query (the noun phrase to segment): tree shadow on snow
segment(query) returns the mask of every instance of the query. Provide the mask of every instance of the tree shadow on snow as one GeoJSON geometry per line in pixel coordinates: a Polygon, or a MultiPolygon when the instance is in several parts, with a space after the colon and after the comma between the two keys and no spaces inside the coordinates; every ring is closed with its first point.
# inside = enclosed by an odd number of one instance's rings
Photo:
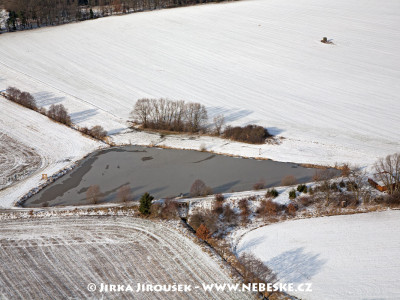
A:
{"type": "Polygon", "coordinates": [[[211,117],[211,121],[213,117],[220,114],[224,115],[225,121],[226,122],[232,122],[248,116],[249,115],[253,113],[253,111],[252,110],[240,109],[241,110],[233,109],[229,109],[222,107],[216,106],[218,107],[213,107],[207,108],[208,112],[211,117]]]}
{"type": "Polygon", "coordinates": [[[97,115],[97,109],[89,109],[78,112],[72,113],[69,115],[74,123],[79,123],[84,121],[96,115],[97,115]]]}
{"type": "Polygon", "coordinates": [[[65,98],[66,97],[56,97],[53,93],[44,91],[45,92],[38,92],[33,94],[34,99],[35,98],[37,106],[39,107],[48,106],[62,102],[65,98]]]}
{"type": "Polygon", "coordinates": [[[266,262],[266,265],[270,267],[273,271],[277,273],[279,278],[281,282],[296,283],[300,283],[310,281],[315,274],[319,273],[326,261],[326,260],[319,258],[320,255],[309,252],[305,252],[305,248],[301,247],[299,248],[290,250],[283,253],[277,256],[266,262]]]}

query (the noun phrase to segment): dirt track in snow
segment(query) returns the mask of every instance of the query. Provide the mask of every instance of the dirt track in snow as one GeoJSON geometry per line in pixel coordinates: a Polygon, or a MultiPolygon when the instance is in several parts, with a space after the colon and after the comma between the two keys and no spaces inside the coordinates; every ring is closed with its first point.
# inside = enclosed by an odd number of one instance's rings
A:
{"type": "Polygon", "coordinates": [[[19,142],[0,132],[0,189],[4,188],[27,176],[39,168],[41,163],[41,158],[34,150],[23,144],[19,142]]]}

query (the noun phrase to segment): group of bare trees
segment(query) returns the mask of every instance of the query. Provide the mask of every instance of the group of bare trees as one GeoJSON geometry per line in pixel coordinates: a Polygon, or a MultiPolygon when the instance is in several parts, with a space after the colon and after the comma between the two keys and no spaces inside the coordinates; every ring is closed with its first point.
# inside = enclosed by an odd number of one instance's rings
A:
{"type": "Polygon", "coordinates": [[[21,91],[17,88],[13,87],[8,87],[6,90],[7,95],[8,99],[30,109],[37,110],[37,107],[36,102],[34,98],[30,93],[21,91]]]}
{"type": "Polygon", "coordinates": [[[16,0],[10,1],[0,0],[0,8],[3,7],[9,12],[6,22],[6,28],[0,28],[0,30],[6,30],[11,31],[29,29],[44,26],[55,25],[107,16],[117,14],[148,10],[190,5],[209,1],[195,0],[16,0]]]}
{"type": "Polygon", "coordinates": [[[140,123],[143,128],[183,132],[192,132],[192,133],[201,131],[204,127],[208,119],[206,107],[200,103],[196,103],[181,101],[174,101],[166,99],[150,99],[144,98],[137,101],[131,114],[136,123],[140,123]]]}
{"type": "Polygon", "coordinates": [[[47,116],[55,121],[66,125],[69,126],[72,124],[71,119],[66,108],[61,104],[52,104],[49,109],[47,113],[47,116]]]}

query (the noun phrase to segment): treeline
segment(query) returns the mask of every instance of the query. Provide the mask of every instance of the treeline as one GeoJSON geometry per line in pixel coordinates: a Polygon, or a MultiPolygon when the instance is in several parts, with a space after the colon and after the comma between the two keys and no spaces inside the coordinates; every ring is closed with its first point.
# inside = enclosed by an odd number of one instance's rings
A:
{"type": "Polygon", "coordinates": [[[34,98],[30,93],[22,91],[17,88],[13,87],[8,87],[6,90],[7,97],[8,99],[25,107],[36,111],[58,122],[69,126],[72,124],[71,119],[66,108],[61,104],[56,105],[52,104],[47,112],[45,108],[40,108],[38,107],[34,98]]]}
{"type": "Polygon", "coordinates": [[[182,100],[178,101],[174,101],[166,99],[150,99],[144,98],[137,101],[131,114],[135,121],[136,122],[141,124],[143,128],[144,128],[182,132],[188,132],[195,133],[205,129],[208,118],[205,106],[198,103],[186,102],[182,100]]]}
{"type": "Polygon", "coordinates": [[[208,124],[208,113],[206,107],[200,103],[186,102],[182,100],[178,101],[174,101],[166,99],[152,99],[145,98],[137,100],[131,113],[131,116],[136,124],[140,124],[143,129],[148,129],[179,132],[200,133],[209,134],[236,141],[254,144],[263,144],[267,139],[273,137],[265,127],[250,124],[244,127],[235,126],[237,127],[226,126],[224,129],[225,119],[223,115],[218,115],[213,118],[212,124],[208,124]]]}
{"type": "MultiPolygon", "coordinates": [[[[71,127],[73,125],[69,114],[67,109],[61,104],[52,104],[47,111],[44,107],[38,107],[35,98],[28,92],[22,91],[15,87],[8,87],[6,90],[5,97],[9,100],[19,104],[27,108],[38,112],[57,122],[64,124],[71,127]]],[[[101,125],[96,125],[91,128],[83,127],[82,128],[75,125],[74,128],[84,134],[92,137],[99,140],[103,140],[107,137],[107,132],[101,125]]]]}
{"type": "Polygon", "coordinates": [[[0,0],[0,8],[3,7],[9,12],[6,21],[6,28],[0,28],[0,31],[5,30],[12,31],[36,28],[43,26],[56,25],[63,24],[75,21],[80,21],[118,14],[130,13],[140,11],[191,5],[206,2],[217,2],[214,0],[210,1],[196,0],[20,0],[10,1],[0,0]]]}

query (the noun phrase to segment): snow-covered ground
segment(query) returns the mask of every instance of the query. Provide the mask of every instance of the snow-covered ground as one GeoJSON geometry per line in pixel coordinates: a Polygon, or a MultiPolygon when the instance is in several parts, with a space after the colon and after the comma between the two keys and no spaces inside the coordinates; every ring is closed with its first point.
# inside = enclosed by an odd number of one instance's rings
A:
{"type": "Polygon", "coordinates": [[[293,294],[304,299],[400,299],[400,286],[399,282],[400,266],[400,237],[398,230],[400,223],[400,211],[388,211],[382,212],[352,215],[305,219],[270,225],[251,231],[243,236],[237,246],[237,253],[251,252],[261,259],[277,273],[282,282],[293,283],[312,283],[312,292],[294,292],[293,294]]]}
{"type": "MultiPolygon", "coordinates": [[[[35,160],[37,154],[41,160],[39,168],[29,177],[18,182],[12,186],[0,191],[0,208],[9,208],[26,193],[31,189],[43,182],[41,174],[47,174],[50,176],[62,169],[70,166],[77,160],[78,160],[94,150],[104,146],[103,144],[83,136],[78,132],[52,121],[46,117],[34,111],[24,108],[1,97],[0,98],[0,143],[7,143],[9,139],[2,139],[3,134],[22,144],[28,149],[35,153],[35,160]]],[[[16,151],[2,154],[2,162],[7,165],[7,159],[12,162],[14,167],[15,155],[16,151]]],[[[0,178],[8,173],[0,173],[0,178]]],[[[21,159],[20,163],[25,163],[21,159]]]]}
{"type": "Polygon", "coordinates": [[[212,151],[249,156],[261,156],[276,160],[323,164],[338,162],[351,162],[365,165],[373,163],[377,158],[400,150],[399,86],[400,74],[400,2],[396,0],[382,1],[340,0],[251,0],[139,13],[37,30],[2,34],[0,38],[0,90],[12,85],[33,93],[41,105],[48,106],[53,103],[63,103],[68,107],[75,122],[81,125],[103,125],[112,134],[126,132],[129,113],[137,99],[143,97],[163,97],[201,102],[207,106],[211,116],[223,113],[230,125],[256,123],[268,127],[272,133],[287,137],[281,145],[250,146],[207,137],[197,140],[175,137],[160,138],[152,134],[134,133],[113,136],[116,142],[145,144],[156,143],[175,147],[199,149],[201,144],[212,151]],[[320,43],[323,36],[333,39],[334,46],[320,43]]]}
{"type": "Polygon", "coordinates": [[[159,223],[131,217],[79,217],[53,217],[34,219],[3,220],[0,230],[0,257],[2,264],[0,271],[0,299],[28,298],[33,299],[185,299],[253,299],[254,295],[244,292],[215,291],[208,292],[203,290],[202,284],[223,283],[229,284],[234,282],[228,269],[217,256],[208,253],[190,239],[188,233],[176,223],[159,223]],[[136,292],[137,284],[170,285],[176,284],[191,286],[191,291],[179,292],[136,292]],[[131,285],[135,292],[101,292],[100,283],[108,284],[131,285]],[[87,287],[89,283],[97,284],[96,291],[90,291],[87,287]]]}

